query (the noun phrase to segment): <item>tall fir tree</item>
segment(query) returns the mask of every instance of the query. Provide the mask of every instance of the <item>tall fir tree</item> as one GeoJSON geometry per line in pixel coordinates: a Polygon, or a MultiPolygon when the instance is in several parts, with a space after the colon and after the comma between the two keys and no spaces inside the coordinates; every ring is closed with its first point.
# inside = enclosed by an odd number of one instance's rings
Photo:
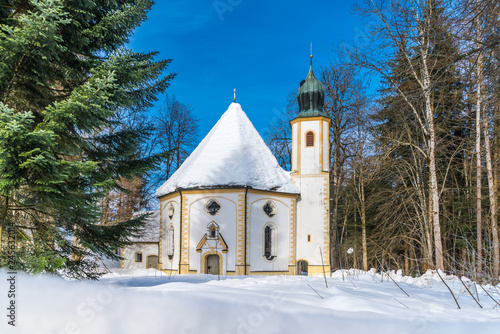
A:
{"type": "MultiPolygon", "coordinates": [[[[154,3],[148,0],[88,1],[67,0],[3,0],[0,15],[0,236],[5,247],[7,229],[14,230],[18,238],[17,269],[33,272],[55,272],[78,278],[98,278],[97,262],[99,257],[116,258],[115,249],[127,243],[127,238],[141,230],[143,216],[107,225],[99,224],[101,212],[98,206],[99,200],[114,189],[120,190],[119,180],[141,176],[160,162],[164,154],[138,159],[135,149],[150,135],[152,128],[147,124],[131,128],[123,127],[113,133],[105,130],[123,121],[115,116],[118,110],[126,109],[139,113],[151,107],[157,95],[166,89],[174,74],[163,74],[171,60],[155,60],[156,52],[136,53],[126,47],[129,37],[145,18],[154,3]]],[[[7,260],[3,251],[2,260],[7,260]]]]}

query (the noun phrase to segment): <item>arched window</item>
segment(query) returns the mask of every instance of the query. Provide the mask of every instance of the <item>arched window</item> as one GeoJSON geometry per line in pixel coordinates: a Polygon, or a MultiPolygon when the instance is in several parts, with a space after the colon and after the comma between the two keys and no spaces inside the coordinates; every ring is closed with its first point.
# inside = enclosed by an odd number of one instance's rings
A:
{"type": "Polygon", "coordinates": [[[168,227],[167,232],[167,254],[170,260],[172,260],[174,253],[174,228],[172,224],[168,227]]]}
{"type": "Polygon", "coordinates": [[[142,252],[136,252],[135,255],[135,262],[142,262],[142,252]]]}
{"type": "Polygon", "coordinates": [[[274,238],[275,233],[275,229],[274,227],[270,225],[266,225],[264,229],[264,257],[268,260],[272,260],[276,257],[275,250],[275,236],[274,238]]]}
{"type": "Polygon", "coordinates": [[[314,132],[312,131],[308,131],[305,136],[306,138],[306,147],[310,147],[314,146],[314,132]]]}

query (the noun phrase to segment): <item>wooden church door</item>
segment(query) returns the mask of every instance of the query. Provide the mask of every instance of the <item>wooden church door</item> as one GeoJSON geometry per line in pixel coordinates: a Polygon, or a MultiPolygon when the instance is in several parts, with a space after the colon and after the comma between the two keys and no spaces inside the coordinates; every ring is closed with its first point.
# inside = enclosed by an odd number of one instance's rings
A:
{"type": "Polygon", "coordinates": [[[206,272],[207,274],[216,275],[220,274],[219,273],[219,256],[215,254],[212,254],[207,256],[206,267],[207,265],[206,272]]]}
{"type": "Polygon", "coordinates": [[[151,268],[158,269],[158,256],[154,255],[151,255],[147,257],[147,263],[146,267],[147,269],[151,268]]]}

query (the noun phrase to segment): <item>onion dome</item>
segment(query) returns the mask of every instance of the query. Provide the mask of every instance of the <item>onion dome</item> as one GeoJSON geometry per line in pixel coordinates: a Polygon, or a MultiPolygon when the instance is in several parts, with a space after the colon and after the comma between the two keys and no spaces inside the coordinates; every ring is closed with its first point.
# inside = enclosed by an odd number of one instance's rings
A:
{"type": "Polygon", "coordinates": [[[323,112],[324,98],[324,88],[322,83],[314,76],[312,64],[312,54],[310,57],[310,66],[308,74],[306,78],[300,82],[300,85],[298,89],[297,96],[299,104],[299,112],[296,118],[305,117],[326,116],[323,112]]]}

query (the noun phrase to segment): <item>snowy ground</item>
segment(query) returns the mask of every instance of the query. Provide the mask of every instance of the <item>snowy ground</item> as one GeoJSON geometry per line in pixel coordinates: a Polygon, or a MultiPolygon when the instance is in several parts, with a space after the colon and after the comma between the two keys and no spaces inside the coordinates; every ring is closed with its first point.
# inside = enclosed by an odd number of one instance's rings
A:
{"type": "MultiPolygon", "coordinates": [[[[447,288],[435,273],[428,273],[418,278],[404,277],[395,273],[390,274],[411,297],[407,297],[387,276],[382,282],[379,274],[356,271],[338,272],[327,278],[327,289],[323,277],[280,276],[264,277],[222,277],[219,282],[216,277],[201,275],[180,275],[169,277],[156,270],[119,271],[106,275],[98,282],[71,282],[52,277],[17,275],[17,316],[15,329],[8,325],[4,314],[0,328],[0,333],[83,333],[95,334],[106,333],[236,333],[470,333],[500,333],[500,307],[477,286],[481,310],[456,277],[448,276],[444,277],[458,299],[461,309],[459,310],[447,288]]],[[[0,271],[1,308],[6,311],[7,301],[6,271],[0,271]]],[[[484,286],[500,303],[500,287],[484,286]]],[[[475,286],[467,281],[473,292],[475,286]]]]}

